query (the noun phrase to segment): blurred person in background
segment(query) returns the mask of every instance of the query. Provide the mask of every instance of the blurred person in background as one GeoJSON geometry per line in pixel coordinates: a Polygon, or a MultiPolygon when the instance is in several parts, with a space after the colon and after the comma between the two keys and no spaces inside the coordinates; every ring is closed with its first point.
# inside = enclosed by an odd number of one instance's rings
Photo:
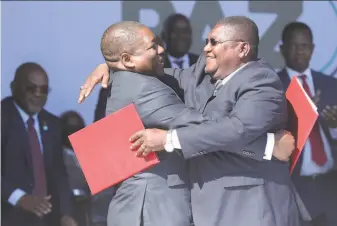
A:
{"type": "Polygon", "coordinates": [[[59,118],[44,109],[50,89],[48,78],[46,71],[38,64],[29,62],[21,65],[16,70],[14,79],[11,83],[12,96],[4,98],[1,102],[1,213],[1,225],[6,226],[76,226],[77,224],[71,216],[72,212],[71,195],[66,171],[62,156],[62,133],[59,118]]]}
{"type": "Polygon", "coordinates": [[[161,37],[164,43],[165,48],[166,52],[164,63],[164,68],[178,68],[182,69],[187,68],[196,63],[198,58],[198,55],[189,52],[192,42],[192,28],[189,19],[185,16],[181,14],[171,14],[165,21],[163,30],[161,34],[161,37]]]}
{"type": "Polygon", "coordinates": [[[73,200],[74,206],[74,215],[77,222],[79,226],[89,226],[89,189],[82,171],[73,149],[69,140],[68,136],[84,128],[85,124],[83,119],[80,114],[74,111],[66,111],[60,115],[62,126],[62,130],[63,152],[64,150],[63,156],[69,179],[70,187],[72,191],[73,200]]]}
{"type": "Polygon", "coordinates": [[[307,24],[300,22],[292,22],[285,26],[282,35],[282,44],[280,49],[285,61],[285,68],[278,73],[286,90],[292,77],[297,77],[301,83],[304,89],[313,100],[318,109],[319,114],[319,118],[312,131],[300,157],[299,161],[294,170],[292,175],[292,179],[313,220],[304,224],[310,226],[337,226],[337,147],[333,143],[337,138],[337,79],[314,70],[310,68],[310,62],[314,49],[313,35],[311,29],[307,24]]]}

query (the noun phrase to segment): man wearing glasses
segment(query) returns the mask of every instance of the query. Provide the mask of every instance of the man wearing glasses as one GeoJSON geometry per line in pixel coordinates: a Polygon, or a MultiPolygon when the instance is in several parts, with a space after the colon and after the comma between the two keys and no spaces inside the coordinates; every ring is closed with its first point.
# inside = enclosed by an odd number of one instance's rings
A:
{"type": "Polygon", "coordinates": [[[11,84],[12,96],[1,100],[1,199],[2,212],[1,225],[8,226],[20,225],[33,226],[59,225],[64,226],[76,226],[77,224],[71,216],[71,192],[69,186],[62,155],[61,127],[58,118],[45,110],[43,108],[47,100],[49,91],[48,78],[44,69],[39,65],[35,63],[24,63],[16,69],[15,77],[11,84]]]}
{"type": "MultiPolygon", "coordinates": [[[[287,116],[286,103],[281,82],[276,73],[267,63],[257,58],[259,41],[257,25],[247,17],[233,16],[219,21],[208,36],[204,50],[204,56],[199,57],[198,62],[189,69],[173,69],[164,71],[176,78],[184,92],[185,104],[216,120],[197,125],[189,126],[167,131],[156,129],[150,129],[136,133],[132,138],[135,147],[140,146],[136,154],[146,156],[149,152],[160,151],[172,152],[176,149],[181,150],[184,158],[188,160],[191,192],[191,202],[194,224],[198,226],[208,225],[213,226],[231,225],[240,226],[254,225],[265,226],[296,226],[300,224],[297,194],[294,190],[289,175],[288,164],[280,160],[287,160],[274,151],[268,152],[266,146],[274,146],[274,137],[270,134],[285,127],[287,116]],[[258,144],[255,150],[246,150],[247,144],[254,142],[258,144]]],[[[88,78],[81,90],[80,103],[100,80],[107,81],[109,75],[105,67],[101,66],[88,78]]],[[[285,150],[285,145],[279,150],[285,150]]]]}

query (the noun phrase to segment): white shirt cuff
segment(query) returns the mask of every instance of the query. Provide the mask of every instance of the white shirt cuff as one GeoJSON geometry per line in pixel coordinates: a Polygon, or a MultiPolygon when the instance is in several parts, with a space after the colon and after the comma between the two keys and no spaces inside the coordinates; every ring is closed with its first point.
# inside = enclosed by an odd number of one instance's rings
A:
{"type": "Polygon", "coordinates": [[[275,138],[274,133],[267,133],[267,142],[264,155],[263,159],[267,160],[271,160],[272,159],[273,151],[275,143],[275,138]]]}
{"type": "Polygon", "coordinates": [[[18,201],[26,194],[24,191],[18,188],[17,189],[13,191],[11,195],[9,197],[8,202],[14,206],[16,206],[18,201]]]}
{"type": "Polygon", "coordinates": [[[167,134],[166,139],[165,149],[167,152],[171,152],[175,149],[181,149],[181,146],[177,135],[177,131],[175,130],[169,130],[167,134]]]}
{"type": "Polygon", "coordinates": [[[172,142],[174,149],[181,149],[181,147],[180,142],[178,137],[177,132],[176,130],[172,130],[172,142]]]}
{"type": "Polygon", "coordinates": [[[330,132],[331,136],[334,140],[337,140],[337,128],[330,128],[330,132]]]}

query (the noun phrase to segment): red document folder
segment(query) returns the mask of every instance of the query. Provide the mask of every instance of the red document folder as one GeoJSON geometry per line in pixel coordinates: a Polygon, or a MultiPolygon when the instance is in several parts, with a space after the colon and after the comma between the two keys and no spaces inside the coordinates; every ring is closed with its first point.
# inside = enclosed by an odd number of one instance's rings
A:
{"type": "Polygon", "coordinates": [[[286,92],[286,97],[288,101],[289,105],[289,119],[290,129],[292,133],[296,138],[296,148],[291,158],[290,172],[291,174],[307,140],[318,117],[317,108],[314,104],[310,98],[306,93],[301,84],[296,77],[293,77],[288,88],[286,92]]]}
{"type": "Polygon", "coordinates": [[[155,153],[152,153],[145,158],[141,157],[136,157],[136,152],[130,149],[131,144],[129,139],[132,134],[140,130],[145,129],[134,105],[132,104],[100,120],[69,136],[69,138],[90,189],[93,195],[130,177],[137,173],[157,164],[159,161],[155,153]]]}

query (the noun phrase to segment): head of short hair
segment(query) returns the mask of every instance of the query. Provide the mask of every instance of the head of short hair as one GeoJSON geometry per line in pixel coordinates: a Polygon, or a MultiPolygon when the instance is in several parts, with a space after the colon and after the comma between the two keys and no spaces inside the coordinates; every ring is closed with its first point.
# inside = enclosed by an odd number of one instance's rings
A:
{"type": "Polygon", "coordinates": [[[121,54],[126,53],[133,54],[138,48],[142,41],[142,35],[140,30],[148,27],[140,23],[133,21],[124,21],[112,25],[107,28],[104,33],[101,39],[101,51],[103,56],[106,61],[110,62],[114,62],[118,61],[121,54]]]}

